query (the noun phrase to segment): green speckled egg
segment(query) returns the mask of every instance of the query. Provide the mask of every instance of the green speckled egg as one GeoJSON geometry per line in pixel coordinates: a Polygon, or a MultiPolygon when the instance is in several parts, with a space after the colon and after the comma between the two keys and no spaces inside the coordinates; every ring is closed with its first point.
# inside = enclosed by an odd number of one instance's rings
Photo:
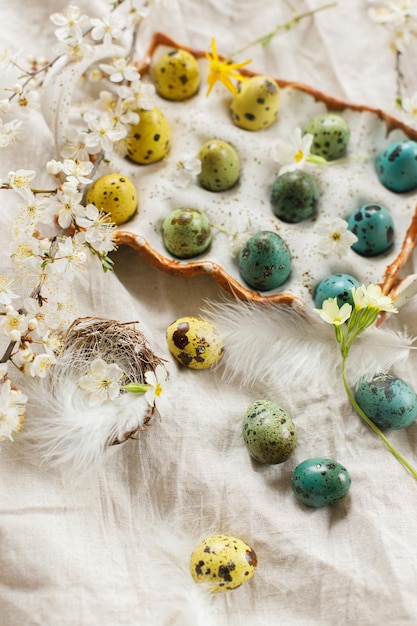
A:
{"type": "Polygon", "coordinates": [[[352,249],[359,254],[369,257],[378,255],[383,253],[390,249],[394,242],[394,222],[388,210],[384,207],[375,203],[366,204],[349,216],[348,220],[348,229],[358,237],[358,241],[352,244],[352,249]]]}
{"type": "Polygon", "coordinates": [[[399,193],[411,191],[417,188],[417,142],[411,140],[407,140],[393,143],[377,157],[376,164],[376,169],[379,180],[385,187],[394,192],[399,193]]]}
{"type": "Polygon", "coordinates": [[[166,336],[168,348],[171,353],[178,362],[192,369],[206,369],[215,365],[221,357],[223,352],[223,341],[219,331],[213,324],[199,317],[190,316],[186,316],[176,320],[170,324],[166,332],[166,336]]]}
{"type": "Polygon", "coordinates": [[[304,134],[308,133],[313,135],[313,142],[311,148],[311,154],[320,156],[328,160],[334,160],[342,156],[348,144],[350,137],[350,128],[346,121],[340,116],[335,114],[330,113],[313,117],[307,124],[304,129],[304,134]]]}
{"type": "Polygon", "coordinates": [[[138,201],[135,185],[130,179],[123,174],[119,173],[111,173],[98,178],[91,186],[88,190],[86,196],[86,204],[93,204],[100,210],[109,213],[113,222],[118,225],[127,221],[133,216],[137,209],[138,201]]]}
{"type": "Polygon", "coordinates": [[[325,300],[331,298],[337,298],[339,308],[340,307],[347,302],[353,306],[352,288],[357,288],[360,286],[360,282],[350,275],[341,273],[333,274],[322,280],[317,286],[315,290],[314,297],[315,306],[320,309],[325,300]]]}
{"type": "Polygon", "coordinates": [[[137,111],[140,117],[138,124],[132,125],[127,140],[127,156],[133,161],[140,164],[149,164],[161,160],[168,152],[170,148],[171,136],[170,126],[163,113],[157,106],[150,110],[143,110],[137,111]]]}
{"type": "Polygon", "coordinates": [[[408,427],[417,418],[417,397],[413,389],[404,381],[388,374],[381,374],[376,376],[369,381],[365,379],[361,379],[355,393],[356,400],[361,408],[372,421],[378,426],[383,429],[392,430],[397,430],[408,427]]]}
{"type": "Polygon", "coordinates": [[[231,108],[232,121],[237,126],[246,130],[257,131],[271,126],[275,122],[279,110],[280,96],[279,87],[276,81],[269,77],[260,75],[252,77],[246,81],[238,83],[237,92],[232,99],[231,108]]]}
{"type": "Polygon", "coordinates": [[[238,258],[238,265],[240,274],[244,281],[252,288],[262,291],[271,290],[283,284],[287,279],[291,272],[291,254],[287,244],[279,235],[271,231],[260,231],[249,238],[240,251],[238,258]]]}
{"type": "Polygon", "coordinates": [[[179,208],[171,212],[165,219],[162,226],[162,232],[164,244],[168,251],[175,256],[179,258],[190,258],[202,253],[210,246],[211,240],[211,228],[207,216],[203,213],[196,209],[190,208],[179,208]]]}
{"type": "Polygon", "coordinates": [[[291,223],[296,223],[309,218],[313,216],[316,212],[319,196],[319,192],[316,181],[310,174],[301,170],[295,170],[283,174],[278,177],[272,186],[270,198],[274,214],[283,221],[291,223]]]}
{"type": "Polygon", "coordinates": [[[214,139],[205,143],[201,148],[198,154],[201,164],[201,171],[198,176],[198,180],[201,186],[206,189],[212,191],[223,191],[232,188],[238,181],[240,174],[240,160],[238,154],[232,145],[224,141],[214,139]]]}
{"type": "Polygon", "coordinates": [[[295,495],[300,501],[309,506],[319,508],[333,503],[346,496],[350,488],[351,483],[351,479],[348,471],[338,462],[327,458],[317,457],[305,460],[296,467],[292,475],[291,484],[292,489],[295,495]]]}
{"type": "Polygon", "coordinates": [[[190,572],[195,582],[206,584],[210,591],[216,593],[234,590],[250,580],[254,574],[257,563],[257,557],[253,549],[241,539],[236,537],[222,534],[213,534],[202,540],[195,548],[190,559],[190,572]]]}
{"type": "Polygon", "coordinates": [[[278,464],[287,460],[294,450],[297,444],[297,434],[295,426],[291,418],[286,411],[271,401],[267,400],[257,400],[250,404],[244,416],[242,431],[245,444],[252,457],[260,463],[269,464],[278,464]]]}
{"type": "Polygon", "coordinates": [[[153,73],[154,81],[156,90],[159,95],[167,99],[177,101],[185,100],[195,94],[198,90],[200,83],[200,74],[198,64],[196,58],[189,52],[182,49],[173,49],[166,53],[159,59],[155,65],[153,73]]]}

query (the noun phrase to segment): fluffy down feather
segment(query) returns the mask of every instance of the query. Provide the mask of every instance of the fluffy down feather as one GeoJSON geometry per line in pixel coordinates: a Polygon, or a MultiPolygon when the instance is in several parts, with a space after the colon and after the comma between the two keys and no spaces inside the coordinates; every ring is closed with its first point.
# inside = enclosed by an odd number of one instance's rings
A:
{"type": "MultiPolygon", "coordinates": [[[[324,322],[318,317],[303,310],[302,314],[287,306],[273,304],[260,306],[250,302],[234,301],[224,301],[216,303],[206,303],[201,315],[212,322],[220,331],[224,340],[225,352],[219,366],[223,368],[224,378],[229,381],[239,379],[244,387],[261,382],[277,390],[284,381],[286,389],[292,384],[306,389],[311,382],[317,387],[318,377],[325,384],[333,384],[341,372],[341,357],[333,326],[324,322]]],[[[375,373],[386,371],[396,363],[408,357],[413,340],[405,333],[383,328],[371,327],[359,336],[352,347],[348,358],[347,373],[350,384],[355,384],[361,376],[371,377],[375,373]]]]}

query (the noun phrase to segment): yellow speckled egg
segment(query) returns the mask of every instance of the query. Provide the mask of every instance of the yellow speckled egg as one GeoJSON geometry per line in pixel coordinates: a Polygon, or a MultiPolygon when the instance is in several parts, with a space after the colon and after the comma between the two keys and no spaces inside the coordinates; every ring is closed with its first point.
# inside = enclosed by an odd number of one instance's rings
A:
{"type": "Polygon", "coordinates": [[[138,124],[132,125],[127,140],[128,144],[127,155],[133,161],[140,164],[149,164],[161,160],[168,152],[170,148],[171,138],[171,132],[169,123],[162,112],[157,106],[150,110],[143,110],[137,111],[140,118],[138,124]]]}
{"type": "Polygon", "coordinates": [[[96,180],[88,190],[86,196],[86,204],[93,204],[100,210],[110,214],[112,221],[118,225],[127,221],[133,216],[137,209],[138,203],[137,193],[134,183],[122,173],[112,173],[103,176],[96,180]]]}
{"type": "Polygon", "coordinates": [[[280,100],[279,87],[278,83],[273,79],[268,76],[252,76],[247,82],[239,82],[236,93],[233,98],[231,105],[231,110],[232,120],[235,125],[243,129],[254,131],[261,130],[267,128],[273,124],[277,118],[280,100]]]}
{"type": "Polygon", "coordinates": [[[223,350],[223,342],[219,332],[211,323],[198,317],[182,317],[173,322],[168,328],[166,334],[168,348],[177,361],[193,369],[206,369],[212,367],[221,357],[223,350]]]}
{"type": "Polygon", "coordinates": [[[195,94],[198,90],[200,83],[200,76],[198,64],[196,58],[188,51],[181,49],[173,49],[164,54],[157,62],[153,72],[156,91],[161,96],[167,99],[177,101],[185,100],[195,94]]]}
{"type": "Polygon", "coordinates": [[[223,534],[214,534],[202,540],[196,547],[191,556],[190,563],[191,574],[194,580],[199,583],[206,583],[211,592],[226,592],[237,588],[252,578],[257,564],[257,558],[253,549],[241,539],[223,534]]]}

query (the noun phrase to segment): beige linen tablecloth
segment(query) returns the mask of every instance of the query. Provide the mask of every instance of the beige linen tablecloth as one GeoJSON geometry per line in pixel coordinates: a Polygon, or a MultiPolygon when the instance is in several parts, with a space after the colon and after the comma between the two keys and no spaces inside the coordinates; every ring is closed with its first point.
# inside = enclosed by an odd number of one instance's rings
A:
{"type": "MultiPolygon", "coordinates": [[[[179,366],[169,354],[165,340],[166,326],[183,315],[198,315],[208,301],[223,301],[224,293],[208,275],[185,279],[170,277],[145,264],[133,250],[122,246],[114,255],[115,272],[104,275],[94,263],[72,283],[80,315],[94,315],[126,321],[138,320],[159,354],[166,359],[177,389],[170,412],[136,440],[109,450],[98,470],[79,477],[40,465],[37,458],[27,459],[20,448],[18,435],[14,443],[2,442],[0,452],[0,626],[233,626],[238,625],[333,626],[414,625],[417,621],[416,562],[417,484],[351,410],[338,376],[330,387],[317,371],[316,384],[306,389],[302,381],[288,380],[286,397],[276,398],[272,387],[243,388],[238,381],[225,385],[221,371],[195,371],[179,366]],[[209,597],[198,593],[186,570],[190,551],[200,538],[212,532],[230,534],[246,540],[258,554],[258,568],[251,582],[232,592],[209,597]],[[291,410],[299,432],[299,444],[292,458],[281,466],[260,466],[251,461],[241,439],[241,419],[250,401],[266,396],[291,410]],[[288,486],[295,464],[318,453],[341,460],[349,469],[353,481],[349,496],[336,506],[314,510],[300,505],[288,486]]],[[[338,6],[301,22],[298,27],[274,39],[267,49],[257,46],[249,51],[254,71],[305,83],[341,98],[395,112],[395,68],[386,31],[368,19],[365,1],[340,0],[338,6]]],[[[141,29],[136,55],[140,59],[154,30],[161,30],[183,43],[205,50],[215,35],[219,50],[230,53],[289,18],[287,3],[261,0],[179,0],[167,6],[159,3],[141,29]]],[[[1,0],[1,46],[49,58],[54,39],[48,16],[67,5],[61,0],[35,0],[31,2],[1,0]]],[[[3,181],[11,169],[42,167],[47,159],[55,157],[51,134],[40,116],[31,118],[32,135],[1,152],[0,177],[3,181]]],[[[409,460],[417,457],[417,425],[389,436],[409,460]]],[[[13,217],[2,200],[0,239],[1,268],[9,269],[8,234],[13,217]]],[[[390,324],[417,335],[416,300],[407,304],[390,324]]],[[[413,354],[397,371],[416,387],[417,361],[413,354]]],[[[104,0],[82,1],[77,4],[92,17],[98,15],[110,5],[104,0]]],[[[297,0],[294,5],[300,12],[319,5],[312,0],[297,0]]],[[[405,271],[416,272],[415,254],[405,271]]]]}

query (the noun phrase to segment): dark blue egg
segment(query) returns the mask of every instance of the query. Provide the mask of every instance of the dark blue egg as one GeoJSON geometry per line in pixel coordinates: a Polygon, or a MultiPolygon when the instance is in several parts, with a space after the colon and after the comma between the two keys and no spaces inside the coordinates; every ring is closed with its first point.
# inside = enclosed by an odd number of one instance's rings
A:
{"type": "Polygon", "coordinates": [[[315,179],[308,173],[301,170],[296,170],[287,172],[279,176],[272,186],[270,198],[273,211],[276,217],[288,223],[297,223],[313,216],[316,212],[319,196],[319,191],[315,179]]]}
{"type": "Polygon", "coordinates": [[[347,274],[339,273],[341,274],[334,274],[322,280],[316,287],[314,295],[315,306],[320,309],[324,301],[330,298],[337,298],[339,308],[340,307],[347,302],[353,306],[352,288],[357,288],[361,285],[355,278],[347,274]]]}
{"type": "Polygon", "coordinates": [[[238,259],[239,270],[242,278],[250,287],[261,291],[273,289],[283,284],[289,276],[291,271],[291,253],[285,241],[277,234],[271,231],[260,231],[249,238],[240,251],[238,259]]]}
{"type": "Polygon", "coordinates": [[[417,188],[417,142],[411,140],[399,141],[392,144],[376,158],[376,169],[378,177],[382,185],[394,192],[399,193],[411,191],[417,188]]]}
{"type": "Polygon", "coordinates": [[[295,469],[292,475],[291,484],[292,489],[295,495],[300,501],[309,506],[318,508],[331,504],[346,496],[350,488],[351,480],[350,475],[346,468],[336,461],[331,459],[320,457],[315,457],[306,460],[299,464],[295,469]]]}
{"type": "Polygon", "coordinates": [[[365,379],[361,379],[355,393],[356,400],[360,407],[373,422],[382,429],[393,430],[398,430],[408,426],[417,418],[417,397],[413,389],[404,381],[388,374],[379,374],[369,381],[365,379]]]}
{"type": "Polygon", "coordinates": [[[385,252],[394,244],[394,222],[388,210],[381,205],[374,203],[370,203],[363,206],[352,214],[348,219],[348,229],[357,236],[358,240],[351,246],[354,251],[364,256],[375,256],[385,252]]]}

